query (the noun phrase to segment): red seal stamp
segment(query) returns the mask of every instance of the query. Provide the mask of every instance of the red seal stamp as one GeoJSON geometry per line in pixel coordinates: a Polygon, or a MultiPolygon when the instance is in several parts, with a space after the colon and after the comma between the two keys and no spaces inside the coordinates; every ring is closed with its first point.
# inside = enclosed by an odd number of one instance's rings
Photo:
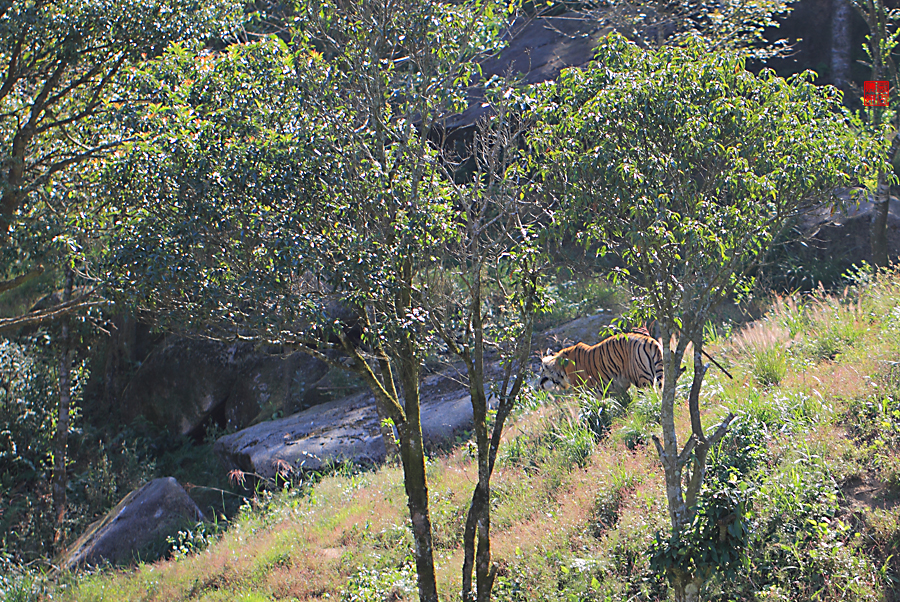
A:
{"type": "Polygon", "coordinates": [[[885,81],[864,81],[864,92],[863,105],[869,107],[876,107],[874,106],[884,107],[888,107],[889,91],[889,82],[885,81]]]}

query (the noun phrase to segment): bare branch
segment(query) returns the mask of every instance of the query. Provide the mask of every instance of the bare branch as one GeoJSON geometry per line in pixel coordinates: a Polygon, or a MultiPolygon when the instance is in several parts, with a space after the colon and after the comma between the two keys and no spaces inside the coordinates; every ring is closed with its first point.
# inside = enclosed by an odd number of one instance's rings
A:
{"type": "Polygon", "coordinates": [[[680,468],[684,466],[690,458],[698,442],[698,437],[693,433],[689,438],[684,448],[677,458],[677,466],[680,468]]]}
{"type": "Polygon", "coordinates": [[[93,291],[77,298],[50,308],[11,318],[0,318],[0,333],[21,328],[27,326],[34,326],[53,321],[83,308],[107,305],[107,301],[102,299],[92,300],[93,291]]]}
{"type": "Polygon", "coordinates": [[[735,419],[735,415],[730,412],[722,421],[713,435],[706,440],[705,445],[708,447],[715,445],[727,432],[730,423],[735,419]]]}
{"type": "Polygon", "coordinates": [[[694,376],[688,400],[689,410],[693,436],[702,442],[706,440],[704,435],[700,418],[699,405],[699,395],[703,379],[708,369],[709,364],[702,364],[701,358],[702,344],[702,335],[694,337],[694,376]]]}
{"type": "Polygon", "coordinates": [[[652,434],[652,439],[657,449],[659,455],[665,467],[668,465],[668,457],[664,449],[662,444],[657,436],[652,434]]]}

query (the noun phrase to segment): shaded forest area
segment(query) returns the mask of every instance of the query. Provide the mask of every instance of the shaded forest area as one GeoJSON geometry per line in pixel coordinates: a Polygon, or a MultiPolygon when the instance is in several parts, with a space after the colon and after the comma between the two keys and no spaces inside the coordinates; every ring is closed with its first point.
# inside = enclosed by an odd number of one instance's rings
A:
{"type": "MultiPolygon", "coordinates": [[[[366,479],[346,459],[351,440],[373,475],[392,469],[406,510],[397,527],[402,555],[382,568],[401,572],[363,596],[367,556],[337,571],[350,581],[331,592],[347,599],[387,599],[396,582],[413,581],[406,598],[517,599],[508,567],[516,556],[492,522],[508,483],[496,470],[532,453],[531,467],[566,480],[584,468],[615,419],[635,420],[627,398],[619,408],[590,395],[554,418],[575,428],[511,441],[505,430],[525,431],[521,407],[546,413],[554,400],[532,390],[537,342],[561,343],[549,334],[575,318],[609,315],[580,334],[585,340],[651,323],[663,344],[664,381],[638,404],[652,404],[643,433],[621,440],[661,495],[653,502],[655,543],[639,544],[637,599],[764,599],[747,564],[788,561],[746,553],[760,529],[743,486],[756,463],[721,451],[746,434],[750,400],[726,406],[703,351],[761,314],[815,323],[806,310],[783,310],[780,294],[830,304],[830,294],[852,285],[862,308],[865,280],[893,292],[891,264],[900,254],[900,214],[891,210],[900,146],[895,93],[889,107],[864,107],[862,81],[900,82],[895,63],[900,14],[894,3],[871,0],[545,3],[358,1],[282,3],[0,1],[0,123],[4,153],[0,213],[0,533],[0,593],[38,600],[77,584],[84,566],[189,557],[273,509],[273,490],[301,499],[330,478],[366,479]],[[437,458],[458,458],[463,449],[468,479],[447,523],[428,487],[437,458]],[[314,453],[279,421],[317,407],[335,410],[302,437],[322,439],[314,453]],[[124,510],[151,499],[169,514],[118,520],[124,510]],[[144,543],[110,548],[94,539],[116,522],[134,525],[111,539],[144,543]],[[568,435],[584,445],[561,464],[549,459],[568,435]],[[269,450],[247,452],[247,439],[276,441],[269,450]],[[323,435],[333,422],[344,435],[323,435]],[[454,557],[451,581],[443,554],[454,557]],[[742,592],[729,598],[729,577],[742,592]]],[[[768,346],[734,339],[731,360],[763,396],[804,362],[836,361],[863,338],[839,333],[834,353],[793,352],[801,331],[768,346]]],[[[858,391],[825,417],[861,439],[889,447],[895,423],[893,395],[878,400],[883,429],[864,429],[858,391]]],[[[871,578],[855,599],[896,599],[889,525],[876,555],[854,556],[871,578]]],[[[897,454],[859,447],[857,468],[843,476],[893,492],[897,454]]],[[[809,498],[820,530],[803,535],[822,543],[836,514],[809,498]]],[[[603,600],[597,571],[581,597],[603,600]]],[[[815,594],[784,590],[784,600],[815,594]]]]}

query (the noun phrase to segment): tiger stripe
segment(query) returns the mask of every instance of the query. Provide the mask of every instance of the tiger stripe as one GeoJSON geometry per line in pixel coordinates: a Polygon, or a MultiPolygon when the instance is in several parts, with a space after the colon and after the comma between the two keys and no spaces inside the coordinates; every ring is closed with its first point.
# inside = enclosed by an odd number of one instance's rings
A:
{"type": "Polygon", "coordinates": [[[547,390],[556,387],[564,389],[577,385],[605,388],[611,385],[624,391],[632,384],[639,388],[663,383],[662,347],[659,341],[647,335],[635,333],[628,333],[611,336],[592,346],[580,342],[542,359],[540,387],[547,390]]]}

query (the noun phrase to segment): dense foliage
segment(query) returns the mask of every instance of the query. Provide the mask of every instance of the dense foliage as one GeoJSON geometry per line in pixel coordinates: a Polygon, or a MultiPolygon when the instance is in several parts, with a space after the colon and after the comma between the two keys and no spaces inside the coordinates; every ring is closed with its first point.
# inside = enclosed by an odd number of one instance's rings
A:
{"type": "MultiPolygon", "coordinates": [[[[884,168],[883,147],[853,126],[833,88],[817,88],[808,73],[787,80],[746,71],[744,55],[713,51],[757,46],[781,3],[696,3],[640,15],[641,36],[656,27],[662,49],[646,49],[614,33],[600,43],[594,64],[564,71],[555,82],[520,87],[511,75],[482,82],[479,62],[501,46],[516,4],[366,0],[297,2],[286,14],[280,34],[224,46],[221,37],[238,21],[238,5],[181,0],[0,3],[0,144],[6,148],[0,194],[1,292],[35,278],[51,260],[66,276],[62,304],[58,295],[24,318],[0,318],[0,329],[40,324],[96,301],[100,292],[117,310],[139,314],[168,332],[302,352],[356,374],[375,396],[387,447],[398,448],[408,515],[397,523],[392,514],[344,528],[334,549],[360,544],[372,557],[339,557],[344,600],[383,598],[412,592],[412,566],[421,600],[437,602],[442,554],[461,554],[462,582],[448,584],[466,600],[667,595],[664,575],[678,600],[695,599],[701,588],[729,600],[723,579],[751,596],[762,590],[794,593],[790,578],[811,576],[817,567],[854,566],[869,580],[857,589],[866,597],[887,580],[863,551],[837,552],[850,524],[838,519],[837,487],[820,461],[801,450],[791,467],[768,453],[769,429],[810,427],[806,392],[788,395],[791,417],[761,406],[760,397],[786,380],[799,355],[836,362],[859,339],[854,320],[784,351],[773,345],[747,353],[748,394],[701,414],[702,356],[711,314],[724,301],[749,292],[762,259],[791,220],[822,201],[836,203],[838,187],[870,185],[884,168]],[[611,258],[616,283],[632,296],[634,317],[657,319],[663,333],[666,378],[661,392],[639,396],[632,407],[584,398],[579,415],[561,406],[555,411],[525,388],[534,316],[543,307],[548,261],[543,248],[574,241],[611,258]],[[420,422],[420,385],[424,363],[460,360],[475,414],[471,470],[461,459],[459,481],[431,493],[420,422]],[[568,506],[572,514],[559,530],[537,541],[491,547],[493,534],[568,506]],[[599,471],[594,452],[611,437],[617,444],[587,512],[581,499],[566,501],[581,471],[599,471]],[[468,133],[446,131],[446,120],[476,99],[489,114],[468,133]],[[690,435],[679,449],[675,397],[687,394],[690,435]],[[549,418],[530,430],[526,416],[512,411],[522,395],[549,418]],[[693,344],[693,380],[688,390],[676,382],[689,343],[693,344]],[[664,468],[666,496],[645,451],[652,440],[664,468]],[[646,510],[621,523],[642,481],[646,510]],[[526,421],[510,442],[500,438],[509,416],[526,421]],[[597,553],[602,548],[612,561],[567,553],[579,546],[597,553]],[[797,568],[788,561],[808,550],[813,560],[797,568]],[[497,360],[500,376],[486,374],[487,355],[497,360]],[[702,422],[721,421],[708,438],[702,422]]],[[[72,365],[70,322],[0,344],[0,526],[8,527],[3,546],[17,548],[17,561],[47,553],[47,474],[55,460],[54,503],[84,504],[69,524],[79,526],[150,474],[152,445],[128,428],[105,442],[80,420],[85,364],[72,365]],[[67,438],[82,446],[82,461],[67,461],[67,438]]],[[[271,496],[260,496],[231,533],[265,531],[318,511],[311,489],[287,491],[283,509],[271,496]]],[[[871,443],[889,465],[896,421],[894,392],[850,405],[860,420],[880,420],[883,428],[858,427],[852,434],[871,443]]],[[[177,562],[199,562],[195,551],[215,549],[229,534],[203,527],[172,537],[177,562]]],[[[331,507],[328,527],[288,533],[301,548],[317,548],[344,518],[331,507]]],[[[3,557],[2,591],[33,594],[29,574],[3,557]]],[[[269,551],[254,572],[289,566],[295,549],[269,551]]],[[[832,583],[812,580],[802,594],[833,593],[832,583]]],[[[350,499],[368,478],[346,474],[350,499]]],[[[241,594],[258,595],[256,576],[240,581],[241,594]]],[[[393,505],[390,486],[369,497],[393,505]]],[[[196,580],[188,595],[220,587],[196,580]]],[[[585,299],[560,313],[585,313],[585,299]]]]}
{"type": "MultiPolygon", "coordinates": [[[[160,53],[171,43],[187,39],[205,39],[224,32],[235,23],[237,4],[224,2],[170,1],[150,2],[85,0],[73,3],[42,0],[33,2],[3,2],[0,6],[0,67],[4,74],[0,90],[0,147],[3,153],[2,172],[4,183],[0,200],[0,277],[10,278],[0,286],[0,290],[18,286],[27,278],[77,252],[81,241],[67,218],[83,209],[93,193],[89,185],[94,170],[76,168],[102,158],[123,140],[122,131],[110,128],[109,110],[134,100],[128,90],[117,85],[119,76],[139,60],[160,53]]],[[[33,323],[55,316],[31,315],[29,321],[33,323]]],[[[5,318],[3,329],[22,324],[5,318]]]]}
{"type": "MultiPolygon", "coordinates": [[[[666,569],[678,600],[694,600],[710,574],[707,565],[731,566],[738,556],[713,546],[707,550],[695,540],[709,539],[695,525],[694,518],[711,510],[698,504],[709,451],[724,434],[734,415],[728,415],[708,438],[700,421],[699,396],[706,369],[701,362],[705,326],[713,310],[724,300],[751,290],[754,275],[774,240],[794,217],[832,197],[839,187],[869,181],[883,162],[881,144],[853,130],[836,90],[815,88],[808,73],[784,81],[769,70],[752,75],[738,55],[710,54],[701,41],[649,53],[616,33],[601,41],[591,67],[564,71],[559,80],[541,89],[540,120],[532,135],[533,146],[546,150],[543,158],[545,191],[558,203],[559,222],[585,245],[597,244],[599,255],[612,254],[621,265],[613,273],[632,287],[637,315],[657,321],[662,337],[665,376],[661,404],[662,441],[655,440],[665,472],[672,529],[668,546],[659,547],[654,565],[666,569]],[[693,435],[679,448],[673,414],[679,369],[689,342],[694,349],[694,374],[688,398],[693,435]]],[[[746,534],[736,512],[729,531],[721,531],[736,548],[742,547],[746,534]]]]}

